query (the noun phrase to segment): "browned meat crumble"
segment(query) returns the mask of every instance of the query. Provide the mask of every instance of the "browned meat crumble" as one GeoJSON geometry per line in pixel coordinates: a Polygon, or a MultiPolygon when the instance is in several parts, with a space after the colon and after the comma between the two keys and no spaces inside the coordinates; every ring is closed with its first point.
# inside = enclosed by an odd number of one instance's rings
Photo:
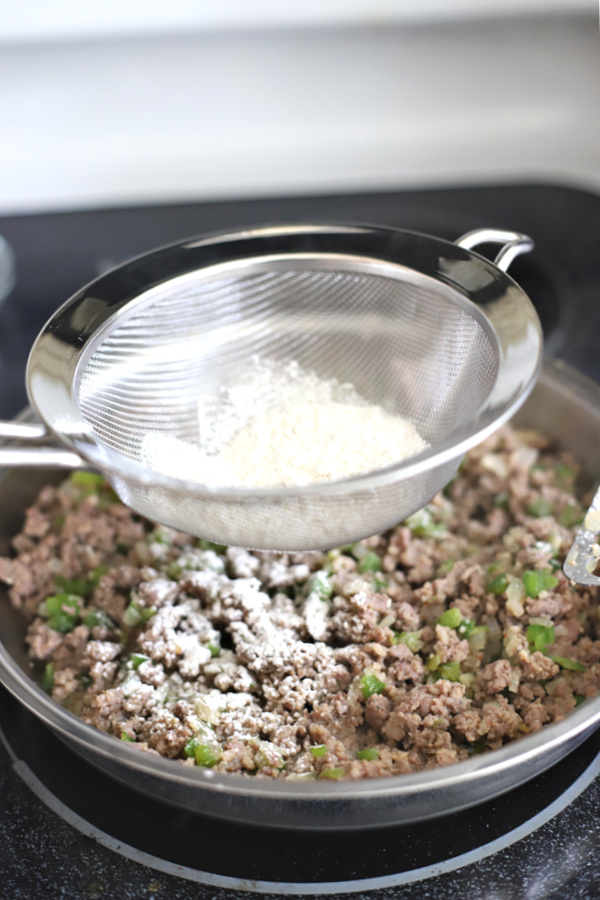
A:
{"type": "Polygon", "coordinates": [[[14,557],[0,559],[0,579],[10,586],[10,599],[29,619],[27,638],[30,657],[51,696],[96,728],[164,756],[220,770],[282,779],[361,778],[410,772],[452,763],[512,741],[561,719],[586,698],[596,694],[600,683],[600,645],[596,590],[572,587],[559,568],[583,513],[573,489],[577,470],[571,458],[554,452],[538,434],[518,434],[508,428],[468,454],[453,482],[421,512],[385,534],[333,551],[280,554],[219,547],[141,519],[117,502],[109,487],[96,476],[79,472],[58,488],[44,487],[14,542],[14,557]]]}

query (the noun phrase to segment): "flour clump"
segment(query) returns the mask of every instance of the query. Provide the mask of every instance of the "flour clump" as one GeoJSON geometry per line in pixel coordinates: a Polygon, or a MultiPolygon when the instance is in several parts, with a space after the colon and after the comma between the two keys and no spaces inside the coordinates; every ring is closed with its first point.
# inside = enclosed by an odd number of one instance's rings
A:
{"type": "Polygon", "coordinates": [[[419,433],[413,422],[366,400],[350,385],[323,379],[292,362],[279,369],[272,361],[256,359],[243,378],[221,390],[216,402],[214,396],[201,396],[198,403],[199,441],[194,445],[169,435],[152,432],[145,436],[142,446],[142,460],[151,470],[208,484],[247,487],[298,486],[347,478],[389,466],[421,452],[429,446],[419,433]]]}

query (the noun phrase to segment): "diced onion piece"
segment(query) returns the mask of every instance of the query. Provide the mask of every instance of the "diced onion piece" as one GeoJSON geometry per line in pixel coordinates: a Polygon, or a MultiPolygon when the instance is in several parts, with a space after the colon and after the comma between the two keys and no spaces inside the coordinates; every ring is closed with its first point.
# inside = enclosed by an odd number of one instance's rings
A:
{"type": "Polygon", "coordinates": [[[585,518],[584,525],[585,529],[591,531],[595,533],[600,532],[600,510],[589,510],[585,518]]]}
{"type": "Polygon", "coordinates": [[[514,457],[525,468],[530,468],[534,466],[538,460],[539,454],[537,449],[533,447],[523,446],[518,446],[513,452],[514,457]]]}
{"type": "Polygon", "coordinates": [[[506,607],[509,613],[518,618],[522,616],[525,610],[522,602],[525,597],[525,590],[522,581],[515,577],[509,584],[506,590],[506,607]]]}
{"type": "Polygon", "coordinates": [[[544,617],[531,617],[529,621],[531,625],[542,625],[546,627],[552,627],[554,623],[551,619],[544,617]]]}
{"type": "Polygon", "coordinates": [[[485,453],[481,459],[481,465],[498,476],[503,479],[507,477],[509,473],[509,468],[507,460],[498,454],[494,453],[485,453]]]}
{"type": "Polygon", "coordinates": [[[519,632],[513,629],[509,629],[504,641],[504,649],[508,658],[515,656],[519,647],[519,632]]]}
{"type": "Polygon", "coordinates": [[[471,653],[476,653],[482,651],[485,647],[488,640],[488,629],[484,626],[475,626],[472,630],[467,639],[471,653]]]}

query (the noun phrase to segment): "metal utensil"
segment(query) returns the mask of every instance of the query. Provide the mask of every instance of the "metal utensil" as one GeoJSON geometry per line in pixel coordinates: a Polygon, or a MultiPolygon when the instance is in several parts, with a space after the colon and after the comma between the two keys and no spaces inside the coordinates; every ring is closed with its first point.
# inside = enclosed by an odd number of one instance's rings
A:
{"type": "Polygon", "coordinates": [[[30,399],[46,427],[4,426],[0,434],[20,439],[59,439],[63,448],[8,448],[0,451],[0,465],[92,466],[104,472],[123,503],[153,520],[218,542],[269,549],[315,549],[343,544],[383,530],[421,508],[449,481],[466,449],[483,439],[509,417],[525,399],[538,374],[542,342],[538,318],[527,296],[504,272],[516,255],[532,248],[531,239],[517,233],[487,229],[471,232],[453,243],[405,231],[350,225],[299,225],[255,229],[194,239],[158,250],[122,266],[91,283],[59,309],[34,342],[26,375],[30,399]],[[151,431],[193,443],[198,441],[198,394],[217,394],[255,354],[284,365],[291,360],[322,378],[348,382],[367,400],[413,421],[431,447],[417,457],[351,478],[299,487],[245,488],[199,483],[183,471],[179,479],[147,468],[141,461],[141,441],[151,431]],[[493,263],[470,251],[487,242],[504,245],[493,263]]]}
{"type": "Polygon", "coordinates": [[[600,544],[598,540],[600,533],[600,486],[594,496],[585,517],[582,527],[577,533],[574,541],[563,566],[564,573],[570,580],[581,585],[600,586],[600,544]]]}

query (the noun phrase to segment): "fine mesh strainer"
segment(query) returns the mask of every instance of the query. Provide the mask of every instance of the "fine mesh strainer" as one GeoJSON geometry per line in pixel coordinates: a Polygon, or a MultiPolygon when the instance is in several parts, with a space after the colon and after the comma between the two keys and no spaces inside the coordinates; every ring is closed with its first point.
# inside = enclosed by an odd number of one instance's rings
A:
{"type": "Polygon", "coordinates": [[[58,310],[36,340],[29,359],[27,377],[30,401],[45,425],[5,425],[3,435],[15,438],[57,439],[64,447],[2,448],[2,465],[50,465],[97,468],[105,474],[124,503],[153,520],[218,542],[265,549],[316,549],[344,544],[386,529],[422,507],[451,479],[465,450],[482,439],[512,414],[528,395],[539,370],[542,340],[538,318],[527,296],[504,272],[514,257],[533,246],[526,236],[495,230],[474,231],[453,243],[410,232],[364,226],[304,225],[253,229],[189,240],[135,259],[89,284],[58,310]],[[198,473],[183,471],[178,479],[147,468],[142,462],[143,437],[153,431],[193,443],[198,439],[198,396],[218,396],[224,385],[239,377],[250,359],[257,356],[281,367],[292,360],[320,378],[351,384],[366,400],[412,420],[431,447],[414,458],[363,475],[305,486],[254,489],[198,483],[198,473]],[[493,242],[504,244],[494,264],[470,250],[476,245],[493,242]]]}

